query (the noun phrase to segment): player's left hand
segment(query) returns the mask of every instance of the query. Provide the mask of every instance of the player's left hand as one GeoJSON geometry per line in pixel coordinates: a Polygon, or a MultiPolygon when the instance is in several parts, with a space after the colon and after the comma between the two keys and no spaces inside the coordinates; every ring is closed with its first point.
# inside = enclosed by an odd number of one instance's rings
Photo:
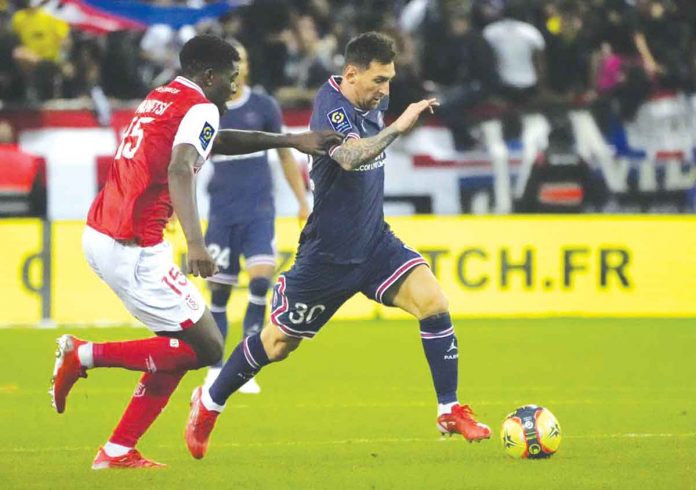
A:
{"type": "Polygon", "coordinates": [[[218,272],[218,267],[206,248],[204,244],[199,245],[189,245],[187,254],[188,258],[187,264],[188,268],[188,272],[194,276],[205,278],[212,276],[218,272]]]}
{"type": "Polygon", "coordinates": [[[329,148],[333,146],[341,144],[343,140],[343,134],[329,130],[323,131],[298,133],[293,135],[293,147],[302,152],[308,154],[319,156],[327,154],[329,148]]]}

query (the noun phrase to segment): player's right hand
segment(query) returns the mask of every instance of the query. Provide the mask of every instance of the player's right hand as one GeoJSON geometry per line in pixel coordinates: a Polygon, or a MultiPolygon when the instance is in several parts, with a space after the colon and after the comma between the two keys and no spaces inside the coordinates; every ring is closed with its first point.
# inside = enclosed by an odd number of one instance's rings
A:
{"type": "Polygon", "coordinates": [[[427,110],[431,113],[433,113],[433,109],[440,105],[436,98],[431,98],[429,99],[424,99],[418,102],[410,104],[398,118],[394,122],[392,125],[399,133],[404,133],[409,131],[415,124],[423,111],[427,110]]]}
{"type": "Polygon", "coordinates": [[[187,256],[187,260],[188,272],[194,276],[205,278],[212,276],[218,272],[218,267],[206,248],[204,244],[198,244],[194,245],[189,245],[187,256]]]}
{"type": "Polygon", "coordinates": [[[326,155],[331,147],[342,143],[344,136],[340,133],[329,130],[313,132],[312,131],[295,134],[293,136],[294,148],[304,153],[317,156],[326,155]]]}

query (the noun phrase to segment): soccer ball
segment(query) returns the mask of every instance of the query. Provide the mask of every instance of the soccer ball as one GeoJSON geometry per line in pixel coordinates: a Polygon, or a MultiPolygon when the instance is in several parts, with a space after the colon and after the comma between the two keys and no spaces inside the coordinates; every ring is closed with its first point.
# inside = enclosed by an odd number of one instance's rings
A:
{"type": "Polygon", "coordinates": [[[534,405],[525,405],[517,409],[505,418],[501,432],[501,440],[505,452],[513,458],[524,459],[537,459],[548,458],[557,451],[561,441],[561,428],[556,418],[548,409],[534,405]]]}

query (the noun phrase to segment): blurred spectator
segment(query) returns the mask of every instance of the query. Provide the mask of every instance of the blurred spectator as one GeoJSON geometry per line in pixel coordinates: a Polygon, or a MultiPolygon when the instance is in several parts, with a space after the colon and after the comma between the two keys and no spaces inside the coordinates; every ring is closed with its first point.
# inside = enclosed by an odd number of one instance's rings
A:
{"type": "Polygon", "coordinates": [[[439,85],[452,86],[457,80],[456,68],[460,55],[460,47],[455,38],[461,36],[469,28],[462,25],[462,21],[467,23],[465,6],[459,2],[448,0],[432,0],[426,4],[418,30],[422,40],[422,52],[421,59],[422,71],[426,79],[439,85]]]}
{"type": "Polygon", "coordinates": [[[243,23],[243,18],[238,10],[233,10],[221,18],[219,23],[220,27],[220,31],[217,33],[224,39],[230,41],[236,41],[242,37],[244,28],[243,23]]]}
{"type": "Polygon", "coordinates": [[[675,5],[665,0],[639,0],[637,4],[639,33],[636,42],[647,72],[653,79],[660,89],[673,90],[682,90],[687,88],[692,74],[690,65],[684,61],[689,59],[692,34],[688,25],[677,16],[678,11],[675,5]]]}
{"type": "Polygon", "coordinates": [[[566,0],[558,5],[558,10],[547,19],[545,32],[546,42],[546,80],[549,89],[558,95],[570,98],[584,93],[592,87],[591,74],[591,65],[592,45],[586,33],[583,32],[583,20],[579,9],[576,3],[570,0],[566,0]]]}
{"type": "Polygon", "coordinates": [[[11,18],[7,10],[0,13],[0,100],[4,101],[17,100],[22,99],[24,91],[19,65],[17,61],[17,56],[19,52],[27,48],[22,48],[18,36],[12,31],[11,24],[11,18]]]}
{"type": "Polygon", "coordinates": [[[313,17],[306,15],[300,15],[294,22],[288,50],[288,58],[285,68],[284,86],[277,89],[275,95],[281,105],[290,107],[309,106],[314,98],[315,90],[328,79],[330,75],[334,73],[333,56],[336,46],[335,40],[331,35],[320,39],[313,17]]]}
{"type": "Polygon", "coordinates": [[[61,79],[60,64],[63,50],[66,46],[70,29],[67,23],[51,14],[42,6],[44,2],[40,0],[29,0],[25,7],[17,11],[12,18],[12,28],[21,41],[22,49],[16,53],[15,58],[24,74],[27,81],[27,98],[31,100],[43,100],[57,97],[60,93],[60,83],[61,79]]]}
{"type": "MultiPolygon", "coordinates": [[[[178,53],[186,42],[196,35],[195,27],[188,25],[176,30],[165,23],[151,25],[146,31],[140,43],[140,54],[142,65],[141,75],[145,84],[151,88],[164,84],[175,77],[180,67],[178,53]]],[[[168,6],[174,4],[174,0],[155,0],[158,5],[168,6]]]]}
{"type": "Polygon", "coordinates": [[[427,35],[423,63],[428,76],[433,75],[427,87],[439,95],[441,106],[439,112],[452,132],[456,149],[463,150],[475,144],[475,140],[470,133],[470,127],[472,123],[471,110],[474,106],[482,102],[495,91],[499,84],[495,55],[489,44],[478,31],[471,27],[467,9],[453,2],[443,2],[438,16],[426,16],[424,28],[427,35]]]}
{"type": "Polygon", "coordinates": [[[136,52],[143,34],[138,31],[117,31],[108,34],[105,43],[105,47],[101,64],[101,71],[104,91],[109,96],[121,99],[138,99],[146,95],[148,88],[140,75],[140,59],[136,52]]]}
{"type": "Polygon", "coordinates": [[[396,29],[384,31],[395,40],[397,54],[395,60],[395,65],[396,75],[390,84],[389,105],[387,113],[398,117],[406,108],[410,103],[422,99],[426,94],[420,73],[420,64],[418,59],[417,50],[413,38],[396,29]]]}
{"type": "Polygon", "coordinates": [[[64,79],[63,96],[67,98],[72,98],[81,97],[87,95],[93,87],[100,85],[101,79],[100,69],[101,51],[99,46],[95,40],[87,37],[82,37],[74,41],[74,46],[67,61],[63,66],[64,79]]]}
{"type": "Polygon", "coordinates": [[[63,65],[64,81],[63,96],[70,98],[90,98],[98,121],[102,126],[108,126],[111,121],[111,109],[110,104],[104,93],[101,84],[101,49],[96,40],[88,37],[83,37],[76,40],[71,56],[67,63],[63,65]]]}
{"type": "MultiPolygon", "coordinates": [[[[588,11],[586,25],[591,26],[595,38],[600,48],[596,63],[597,86],[600,91],[615,98],[618,103],[620,117],[624,120],[632,120],[641,104],[645,99],[650,90],[650,81],[637,46],[644,43],[644,37],[638,29],[638,18],[635,8],[622,0],[596,0],[588,11]]],[[[653,61],[647,64],[654,65],[653,61]]]]}
{"type": "Polygon", "coordinates": [[[240,41],[247,47],[250,60],[260,60],[251,66],[250,79],[256,84],[263,86],[266,90],[272,93],[278,88],[286,85],[285,67],[290,57],[288,46],[292,37],[290,21],[291,8],[287,0],[257,0],[244,11],[244,35],[240,41]]]}
{"type": "Polygon", "coordinates": [[[471,18],[472,26],[478,30],[482,30],[491,23],[497,20],[502,16],[505,0],[472,0],[471,13],[471,18]]]}
{"type": "Polygon", "coordinates": [[[495,52],[500,80],[499,94],[510,102],[521,103],[529,101],[536,93],[543,69],[542,64],[541,54],[545,48],[544,38],[537,28],[523,20],[526,15],[526,11],[521,3],[510,1],[505,8],[503,18],[488,25],[483,32],[484,37],[490,44],[495,52]]]}

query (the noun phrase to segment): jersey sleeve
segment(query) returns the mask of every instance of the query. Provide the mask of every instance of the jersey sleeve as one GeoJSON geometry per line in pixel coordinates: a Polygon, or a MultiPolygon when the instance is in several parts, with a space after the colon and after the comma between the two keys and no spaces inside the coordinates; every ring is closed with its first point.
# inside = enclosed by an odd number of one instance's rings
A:
{"type": "Polygon", "coordinates": [[[195,147],[202,158],[206,159],[210,153],[213,145],[212,144],[219,127],[219,112],[216,106],[211,103],[193,105],[181,120],[177,133],[174,139],[172,147],[185,143],[193,145],[195,147]]]}
{"type": "Polygon", "coordinates": [[[265,110],[264,127],[264,131],[272,133],[282,133],[283,123],[282,112],[278,104],[275,99],[268,97],[265,110]]]}
{"type": "Polygon", "coordinates": [[[310,129],[314,131],[328,130],[332,130],[343,134],[344,138],[341,144],[336,145],[329,149],[329,156],[333,156],[337,148],[350,139],[360,139],[360,134],[356,124],[355,110],[344,98],[332,97],[319,104],[312,116],[310,124],[310,129]]]}

